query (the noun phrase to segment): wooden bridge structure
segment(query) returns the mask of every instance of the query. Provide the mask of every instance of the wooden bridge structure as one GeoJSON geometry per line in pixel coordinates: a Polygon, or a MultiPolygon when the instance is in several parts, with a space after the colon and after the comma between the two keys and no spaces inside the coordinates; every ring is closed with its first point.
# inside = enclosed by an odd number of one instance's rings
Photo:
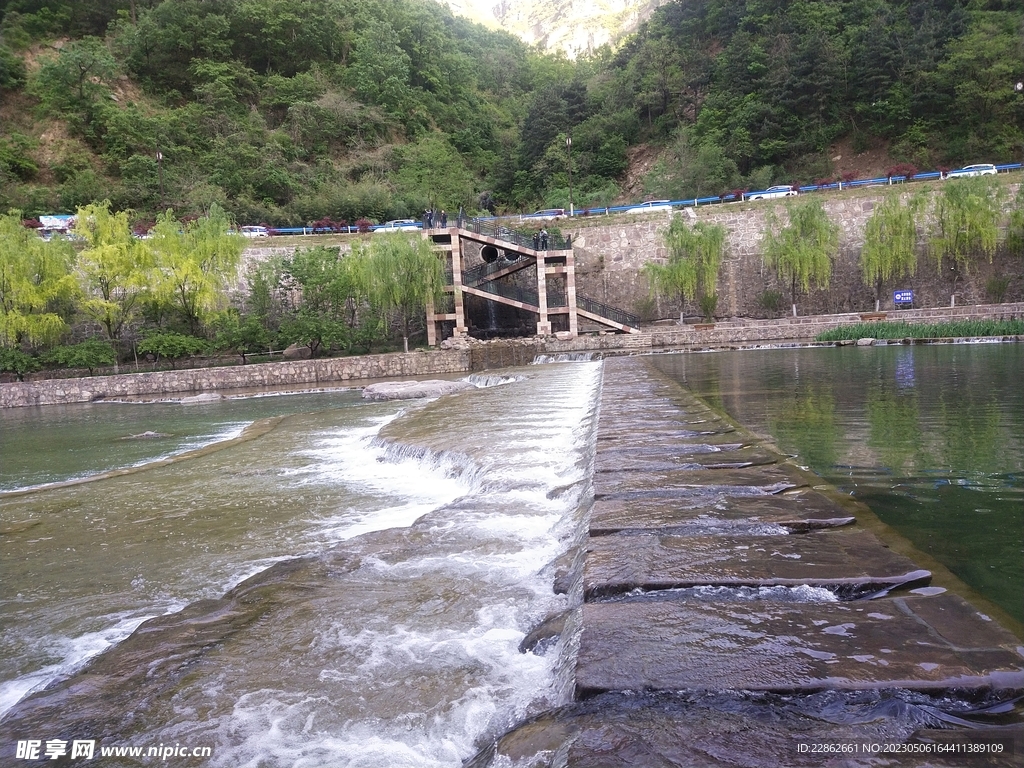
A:
{"type": "Polygon", "coordinates": [[[513,307],[537,315],[536,334],[543,336],[554,335],[553,319],[564,316],[568,319],[555,322],[571,337],[579,335],[581,319],[618,333],[639,333],[639,319],[634,315],[580,295],[576,289],[574,253],[570,239],[544,232],[524,233],[490,222],[456,220],[456,226],[426,228],[422,233],[444,260],[446,279],[444,306],[427,305],[428,344],[434,346],[441,340],[446,322],[452,324],[452,334],[457,337],[468,335],[465,302],[466,294],[476,296],[486,301],[513,307]]]}

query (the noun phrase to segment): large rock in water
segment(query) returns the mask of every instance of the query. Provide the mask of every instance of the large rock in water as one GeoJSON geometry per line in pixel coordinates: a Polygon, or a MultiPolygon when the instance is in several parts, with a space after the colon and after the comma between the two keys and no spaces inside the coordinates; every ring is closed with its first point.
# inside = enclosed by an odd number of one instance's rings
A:
{"type": "Polygon", "coordinates": [[[388,400],[411,399],[429,397],[435,397],[476,388],[473,384],[463,381],[428,380],[424,381],[384,382],[365,386],[361,397],[372,400],[388,400]]]}

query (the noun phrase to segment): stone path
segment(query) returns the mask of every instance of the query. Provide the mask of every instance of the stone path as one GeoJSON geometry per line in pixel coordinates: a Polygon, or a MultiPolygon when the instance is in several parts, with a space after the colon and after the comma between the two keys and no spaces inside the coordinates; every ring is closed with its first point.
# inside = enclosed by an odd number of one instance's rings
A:
{"type": "Polygon", "coordinates": [[[990,766],[1024,765],[1024,729],[1017,714],[1016,724],[979,731],[974,707],[1013,709],[1012,698],[1024,692],[1024,643],[959,596],[928,586],[931,575],[858,526],[848,511],[808,485],[805,474],[677,386],[658,377],[641,358],[606,359],[599,420],[590,536],[577,583],[583,597],[575,668],[576,704],[508,733],[492,751],[514,761],[545,748],[575,768],[618,766],[990,766]],[[956,752],[976,743],[997,744],[981,755],[956,752]]]}

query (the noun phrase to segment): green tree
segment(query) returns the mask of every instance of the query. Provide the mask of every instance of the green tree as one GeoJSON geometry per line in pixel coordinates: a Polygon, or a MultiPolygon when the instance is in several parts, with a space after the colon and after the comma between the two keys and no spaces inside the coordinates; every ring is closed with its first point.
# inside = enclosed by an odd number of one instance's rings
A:
{"type": "Polygon", "coordinates": [[[48,364],[62,365],[66,368],[86,368],[91,376],[97,367],[109,365],[116,365],[117,355],[109,343],[100,339],[91,339],[77,344],[61,346],[50,351],[44,358],[48,364]]]}
{"type": "Polygon", "coordinates": [[[309,249],[297,249],[294,255],[282,263],[282,280],[285,287],[300,292],[297,310],[281,322],[282,342],[301,343],[309,347],[314,356],[323,348],[349,348],[362,290],[355,259],[340,256],[339,249],[320,246],[309,249]]]}
{"type": "Polygon", "coordinates": [[[1019,187],[1011,210],[1009,214],[1005,244],[1008,251],[1018,256],[1024,256],[1024,184],[1019,187]]]}
{"type": "Polygon", "coordinates": [[[12,90],[20,87],[25,83],[26,71],[25,65],[19,57],[11,51],[9,47],[0,40],[0,90],[7,89],[12,90]]]}
{"type": "Polygon", "coordinates": [[[357,260],[360,277],[371,306],[384,316],[396,314],[403,340],[403,349],[408,352],[413,317],[424,316],[427,301],[439,302],[443,293],[444,281],[441,260],[426,240],[401,234],[375,236],[369,247],[353,248],[353,258],[357,260]]]}
{"type": "Polygon", "coordinates": [[[395,178],[400,198],[416,205],[432,205],[455,211],[461,205],[467,205],[474,195],[474,181],[461,156],[449,142],[441,136],[429,135],[415,143],[404,146],[398,151],[399,159],[395,178]]]}
{"type": "Polygon", "coordinates": [[[178,312],[194,336],[199,335],[207,318],[214,312],[227,304],[226,287],[235,277],[245,243],[244,239],[230,232],[230,223],[224,211],[217,205],[213,205],[208,215],[187,223],[179,222],[170,211],[159,217],[149,242],[155,258],[156,274],[154,293],[157,299],[178,312]]]}
{"type": "Polygon", "coordinates": [[[155,355],[157,359],[162,358],[173,360],[188,356],[194,356],[207,351],[208,346],[204,340],[195,337],[174,332],[158,332],[147,335],[138,345],[138,351],[155,355]]]}
{"type": "Polygon", "coordinates": [[[86,246],[79,254],[77,264],[84,296],[81,306],[82,312],[103,326],[109,340],[116,344],[126,323],[132,320],[150,287],[153,277],[153,254],[144,241],[140,241],[132,235],[128,212],[111,213],[108,202],[78,209],[74,232],[86,240],[86,246]]]}
{"type": "Polygon", "coordinates": [[[666,264],[649,263],[643,268],[655,293],[680,296],[680,323],[684,318],[685,303],[697,297],[716,297],[718,273],[724,249],[725,230],[722,225],[699,222],[690,227],[679,217],[675,217],[663,237],[670,253],[666,264]]]}
{"type": "Polygon", "coordinates": [[[977,256],[985,256],[991,262],[998,240],[1004,189],[996,180],[985,176],[948,180],[937,197],[932,219],[930,250],[940,274],[947,274],[952,283],[950,305],[954,306],[956,288],[959,278],[968,273],[977,256]]]}
{"type": "Polygon", "coordinates": [[[0,346],[17,347],[26,341],[33,344],[54,343],[67,329],[67,323],[57,310],[58,305],[75,298],[77,286],[71,270],[75,252],[68,241],[61,237],[47,242],[38,237],[34,231],[22,226],[20,212],[13,211],[0,217],[0,346]]]}
{"type": "Polygon", "coordinates": [[[681,129],[665,154],[655,165],[644,179],[645,190],[651,195],[675,200],[718,195],[735,188],[739,181],[736,163],[727,156],[720,147],[711,141],[695,142],[686,129],[681,129]]]}
{"type": "Polygon", "coordinates": [[[56,55],[44,59],[36,73],[31,76],[29,90],[40,99],[44,107],[51,115],[69,118],[76,129],[86,135],[92,134],[99,112],[104,108],[110,91],[109,84],[117,73],[117,63],[101,39],[90,37],[80,40],[72,41],[61,48],[56,55]]]}
{"type": "Polygon", "coordinates": [[[352,64],[348,71],[354,89],[364,102],[379,105],[397,114],[409,100],[410,57],[400,46],[400,39],[394,28],[386,21],[373,18],[357,39],[352,64]]]}
{"type": "Polygon", "coordinates": [[[24,380],[25,375],[39,370],[41,366],[38,359],[18,349],[0,346],[0,372],[9,372],[15,374],[19,382],[24,380]]]}
{"type": "Polygon", "coordinates": [[[838,251],[838,226],[830,220],[820,201],[813,201],[801,204],[786,204],[790,223],[782,228],[773,210],[765,217],[768,227],[765,237],[764,258],[783,279],[790,283],[792,312],[793,316],[797,316],[796,299],[798,290],[809,291],[812,281],[818,288],[827,288],[831,277],[832,259],[838,251]]]}
{"type": "Polygon", "coordinates": [[[876,312],[880,309],[882,286],[890,279],[915,274],[917,262],[917,235],[916,218],[924,203],[924,196],[920,193],[914,195],[904,202],[901,193],[893,192],[888,195],[882,203],[875,208],[865,227],[865,242],[861,255],[861,266],[865,283],[874,289],[876,312]]]}

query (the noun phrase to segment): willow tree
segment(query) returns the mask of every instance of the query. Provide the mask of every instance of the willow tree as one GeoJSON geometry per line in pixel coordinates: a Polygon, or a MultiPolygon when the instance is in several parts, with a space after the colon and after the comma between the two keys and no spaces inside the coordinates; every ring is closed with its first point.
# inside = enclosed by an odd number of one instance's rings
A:
{"type": "Polygon", "coordinates": [[[86,241],[86,247],[79,253],[77,266],[85,297],[81,304],[81,311],[103,327],[110,342],[115,345],[125,325],[133,318],[151,285],[153,260],[151,251],[146,244],[132,236],[128,212],[111,212],[107,201],[101,204],[94,204],[78,210],[74,232],[86,241]]]}
{"type": "Polygon", "coordinates": [[[24,342],[43,344],[57,342],[68,328],[59,308],[68,306],[77,293],[77,287],[71,272],[74,252],[70,242],[62,238],[44,242],[34,231],[22,226],[20,212],[13,211],[0,217],[0,347],[18,347],[24,342]]]}
{"type": "Polygon", "coordinates": [[[882,289],[887,280],[904,276],[911,276],[916,273],[917,259],[917,232],[916,219],[925,199],[921,193],[915,194],[905,201],[899,191],[888,194],[882,203],[875,208],[865,227],[865,243],[861,253],[861,266],[865,284],[873,288],[876,312],[880,309],[882,289]]]}
{"type": "Polygon", "coordinates": [[[424,316],[428,302],[438,303],[443,294],[444,274],[441,260],[427,240],[397,233],[374,236],[369,246],[353,247],[352,257],[356,260],[357,278],[371,306],[384,317],[396,316],[402,331],[404,351],[408,352],[412,320],[418,316],[424,316]]]}
{"type": "Polygon", "coordinates": [[[769,212],[767,218],[768,227],[765,238],[764,258],[776,271],[779,276],[790,283],[792,311],[793,316],[797,316],[796,299],[798,291],[809,292],[812,282],[819,288],[827,288],[831,277],[832,259],[838,251],[838,226],[830,220],[820,201],[813,201],[802,204],[786,204],[790,224],[783,227],[773,212],[769,212]]]}
{"type": "Polygon", "coordinates": [[[675,217],[663,237],[669,252],[668,262],[664,264],[648,263],[642,270],[648,276],[653,292],[660,294],[669,294],[680,297],[680,323],[684,320],[685,303],[701,296],[702,314],[710,320],[714,310],[713,304],[717,303],[717,279],[724,249],[725,230],[722,225],[697,222],[690,228],[682,218],[675,217]]]}
{"type": "Polygon", "coordinates": [[[936,200],[930,243],[930,250],[940,274],[947,273],[952,281],[950,306],[954,306],[956,286],[960,278],[968,272],[977,257],[984,256],[991,262],[998,242],[999,228],[1005,191],[998,181],[985,176],[948,180],[936,200]]]}
{"type": "Polygon", "coordinates": [[[159,216],[149,243],[155,257],[156,273],[154,292],[158,300],[178,312],[186,322],[192,335],[197,335],[210,314],[227,304],[226,288],[235,275],[245,243],[244,239],[229,232],[230,224],[224,211],[214,204],[208,215],[187,223],[179,222],[170,211],[159,216]]]}

